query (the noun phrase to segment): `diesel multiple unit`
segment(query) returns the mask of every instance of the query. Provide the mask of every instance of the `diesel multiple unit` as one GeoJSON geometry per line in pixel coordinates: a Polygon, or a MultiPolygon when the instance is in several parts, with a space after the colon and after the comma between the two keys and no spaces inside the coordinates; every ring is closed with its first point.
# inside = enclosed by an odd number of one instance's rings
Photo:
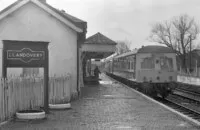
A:
{"type": "Polygon", "coordinates": [[[161,46],[152,45],[150,46],[145,46],[137,50],[121,54],[116,56],[110,57],[105,60],[104,67],[106,72],[132,81],[137,83],[138,84],[138,88],[148,94],[155,95],[159,95],[163,97],[164,98],[173,90],[173,86],[172,83],[177,81],[177,71],[176,56],[175,52],[171,49],[167,47],[161,46]]]}

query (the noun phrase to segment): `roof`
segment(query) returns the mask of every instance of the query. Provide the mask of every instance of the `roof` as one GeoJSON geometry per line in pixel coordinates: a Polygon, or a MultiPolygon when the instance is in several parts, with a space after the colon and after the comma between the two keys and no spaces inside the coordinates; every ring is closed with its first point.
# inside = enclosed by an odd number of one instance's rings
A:
{"type": "Polygon", "coordinates": [[[86,22],[82,20],[67,13],[63,10],[59,10],[53,7],[46,3],[44,3],[44,4],[56,12],[62,16],[66,19],[73,23],[74,24],[78,27],[81,28],[86,31],[87,27],[87,22],[86,22]]]}
{"type": "Polygon", "coordinates": [[[105,63],[107,61],[109,61],[115,57],[116,55],[117,57],[117,53],[115,53],[109,56],[104,59],[105,63]]]}
{"type": "Polygon", "coordinates": [[[126,57],[131,55],[135,55],[136,54],[138,50],[136,49],[134,50],[129,52],[123,53],[119,55],[118,55],[115,57],[113,58],[119,58],[126,57]]]}
{"type": "Polygon", "coordinates": [[[152,45],[148,45],[150,46],[145,46],[139,49],[138,52],[139,53],[175,53],[171,48],[162,46],[152,45]]]}
{"type": "Polygon", "coordinates": [[[17,0],[17,1],[7,7],[0,12],[0,20],[5,17],[10,13],[11,13],[19,8],[25,4],[29,2],[34,2],[32,3],[38,4],[38,2],[41,6],[39,7],[43,7],[44,6],[52,10],[58,15],[59,15],[66,20],[70,22],[65,22],[69,24],[69,25],[73,24],[76,27],[78,28],[74,28],[72,27],[74,26],[70,26],[77,31],[78,31],[82,32],[78,29],[79,28],[84,31],[81,31],[85,33],[87,28],[87,22],[86,22],[75,17],[68,14],[64,11],[63,10],[61,11],[53,7],[47,3],[45,2],[43,2],[39,0],[17,0]],[[11,10],[10,12],[8,11],[11,10]]]}
{"type": "Polygon", "coordinates": [[[84,43],[87,44],[106,44],[110,45],[114,45],[118,44],[104,35],[98,32],[98,33],[95,34],[89,37],[88,37],[84,43]]]}

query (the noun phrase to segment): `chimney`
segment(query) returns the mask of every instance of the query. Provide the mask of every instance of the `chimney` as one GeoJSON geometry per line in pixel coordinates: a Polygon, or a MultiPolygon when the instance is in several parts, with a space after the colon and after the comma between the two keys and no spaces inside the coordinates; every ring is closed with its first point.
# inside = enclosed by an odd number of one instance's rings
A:
{"type": "Polygon", "coordinates": [[[46,0],[38,0],[44,3],[47,3],[46,0]]]}

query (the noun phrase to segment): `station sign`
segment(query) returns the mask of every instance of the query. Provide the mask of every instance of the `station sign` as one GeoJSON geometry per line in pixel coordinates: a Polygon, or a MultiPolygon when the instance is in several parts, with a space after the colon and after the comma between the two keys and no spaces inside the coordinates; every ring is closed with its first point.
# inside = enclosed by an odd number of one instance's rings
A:
{"type": "Polygon", "coordinates": [[[3,40],[3,48],[2,67],[2,77],[5,78],[7,77],[7,68],[12,67],[16,68],[18,67],[22,68],[27,67],[40,67],[44,68],[44,109],[47,114],[49,111],[49,93],[48,89],[49,79],[49,63],[48,46],[49,42],[35,41],[19,41],[7,40],[3,40]]]}
{"type": "Polygon", "coordinates": [[[33,60],[44,60],[45,58],[45,52],[43,51],[34,51],[29,48],[24,48],[21,50],[7,50],[7,59],[10,60],[20,60],[25,63],[31,62],[33,60]]]}
{"type": "Polygon", "coordinates": [[[48,43],[44,42],[40,42],[22,41],[11,41],[5,40],[3,43],[4,48],[3,52],[4,58],[4,64],[8,67],[42,67],[45,65],[46,53],[48,49],[47,46],[48,43]]]}

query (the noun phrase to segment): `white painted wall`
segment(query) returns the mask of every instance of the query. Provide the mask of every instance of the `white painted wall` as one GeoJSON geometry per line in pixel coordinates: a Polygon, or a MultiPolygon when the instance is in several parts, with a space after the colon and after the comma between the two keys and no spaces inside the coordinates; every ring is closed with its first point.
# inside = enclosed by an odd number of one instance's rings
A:
{"type": "MultiPolygon", "coordinates": [[[[0,58],[2,62],[2,40],[15,40],[38,41],[49,41],[49,69],[50,75],[60,75],[68,73],[72,73],[72,83],[73,87],[71,88],[76,88],[77,74],[77,33],[51,15],[40,8],[36,5],[32,3],[29,3],[24,6],[0,21],[0,58]]],[[[13,74],[17,75],[21,73],[21,69],[9,69],[7,74],[13,74]]],[[[2,70],[2,65],[0,62],[0,75],[2,70]]]]}

